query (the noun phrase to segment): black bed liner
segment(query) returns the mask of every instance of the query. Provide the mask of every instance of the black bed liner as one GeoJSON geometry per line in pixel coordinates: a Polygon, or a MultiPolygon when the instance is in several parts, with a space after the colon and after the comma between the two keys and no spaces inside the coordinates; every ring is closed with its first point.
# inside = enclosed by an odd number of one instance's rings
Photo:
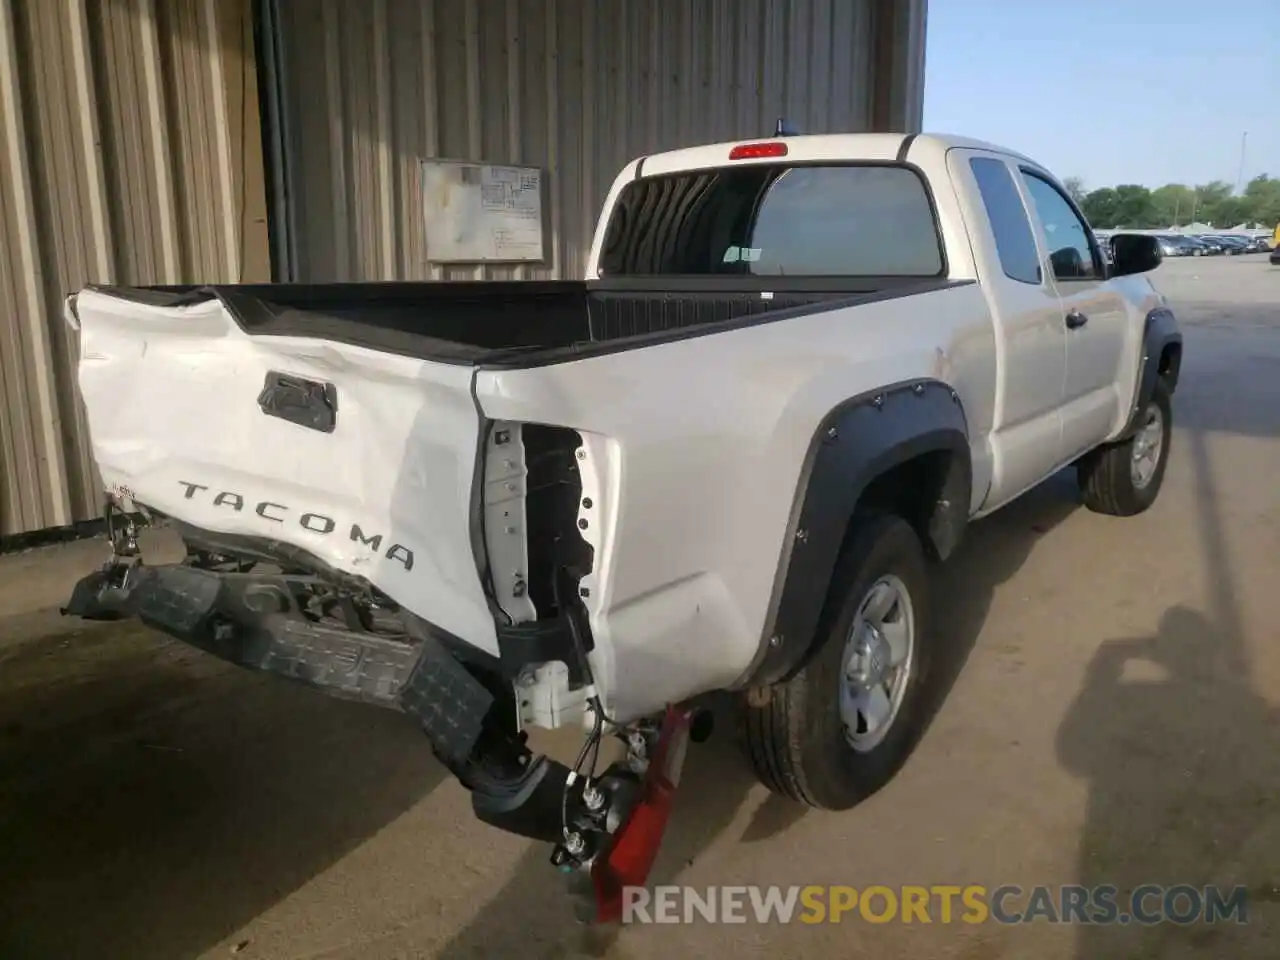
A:
{"type": "Polygon", "coordinates": [[[712,333],[842,307],[914,295],[972,283],[941,278],[669,278],[588,281],[398,282],[121,287],[94,285],[91,290],[157,307],[181,307],[219,298],[240,328],[252,335],[315,338],[459,365],[514,367],[542,365],[712,333]]]}

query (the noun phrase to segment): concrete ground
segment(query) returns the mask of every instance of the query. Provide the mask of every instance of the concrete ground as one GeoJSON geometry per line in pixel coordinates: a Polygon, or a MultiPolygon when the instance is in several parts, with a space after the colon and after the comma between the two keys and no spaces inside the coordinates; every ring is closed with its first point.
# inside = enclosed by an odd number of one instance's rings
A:
{"type": "Polygon", "coordinates": [[[1151,928],[867,923],[852,916],[839,925],[635,926],[612,938],[576,926],[544,849],[479,827],[464,791],[443,777],[409,721],[235,669],[133,626],[86,627],[47,612],[101,555],[102,543],[82,543],[0,559],[0,771],[0,956],[7,958],[255,958],[562,957],[582,953],[620,958],[862,956],[993,960],[997,958],[1276,957],[1280,952],[1280,270],[1254,257],[1169,262],[1155,275],[1185,324],[1186,354],[1171,463],[1160,502],[1136,520],[1106,519],[1078,508],[1070,477],[1061,477],[974,528],[962,553],[945,571],[938,601],[948,650],[942,678],[950,689],[919,749],[895,782],[854,812],[805,813],[755,786],[727,736],[696,749],[656,879],[689,884],[1102,884],[1244,884],[1250,891],[1250,924],[1151,928]]]}

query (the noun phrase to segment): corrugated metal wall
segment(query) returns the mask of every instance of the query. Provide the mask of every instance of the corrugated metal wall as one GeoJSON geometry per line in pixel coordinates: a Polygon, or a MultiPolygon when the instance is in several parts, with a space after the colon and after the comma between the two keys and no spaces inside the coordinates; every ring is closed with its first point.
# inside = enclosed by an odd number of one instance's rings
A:
{"type": "Polygon", "coordinates": [[[87,431],[74,385],[75,337],[62,320],[63,297],[91,281],[137,284],[270,277],[250,0],[0,0],[0,343],[0,535],[45,529],[99,516],[99,490],[87,452],[87,431]]]}
{"type": "Polygon", "coordinates": [[[100,499],[74,379],[77,343],[61,317],[63,297],[91,281],[136,284],[267,279],[271,274],[253,26],[255,6],[280,26],[265,46],[282,82],[268,91],[269,135],[287,145],[274,199],[281,238],[278,272],[298,279],[575,276],[581,273],[599,205],[617,169],[633,156],[694,142],[762,135],[781,114],[811,132],[919,123],[924,0],[259,0],[0,0],[0,537],[97,517],[100,499]],[[536,165],[549,171],[553,259],[545,267],[433,268],[427,263],[419,203],[419,159],[428,156],[536,165]]]}
{"type": "MultiPolygon", "coordinates": [[[[875,38],[902,32],[903,9],[923,11],[923,0],[621,0],[294,0],[274,7],[279,20],[283,136],[294,278],[304,280],[580,276],[597,214],[614,174],[632,156],[695,143],[770,134],[780,114],[806,132],[870,130],[876,73],[905,76],[879,109],[900,122],[919,124],[918,89],[906,90],[910,69],[878,59],[875,38]],[[548,266],[433,267],[428,263],[420,212],[419,159],[427,156],[540,166],[549,172],[554,256],[548,266]],[[872,8],[886,10],[875,25],[872,8]]],[[[916,42],[923,59],[923,24],[906,23],[919,29],[902,42],[916,42]]]]}

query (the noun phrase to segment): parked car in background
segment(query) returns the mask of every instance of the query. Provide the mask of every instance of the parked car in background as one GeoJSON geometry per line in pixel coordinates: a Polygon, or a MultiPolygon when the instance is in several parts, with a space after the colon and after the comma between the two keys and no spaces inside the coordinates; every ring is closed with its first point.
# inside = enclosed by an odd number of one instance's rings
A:
{"type": "Polygon", "coordinates": [[[1245,252],[1245,242],[1240,238],[1230,235],[1220,234],[1218,235],[1212,235],[1211,240],[1222,248],[1222,252],[1226,255],[1238,255],[1245,252]]]}
{"type": "Polygon", "coordinates": [[[1237,237],[1241,241],[1243,253],[1251,253],[1266,252],[1269,248],[1265,241],[1265,238],[1254,235],[1232,235],[1237,237]]]}
{"type": "Polygon", "coordinates": [[[1215,235],[1201,235],[1194,238],[1205,247],[1208,252],[1215,255],[1226,253],[1225,247],[1215,235]]]}
{"type": "Polygon", "coordinates": [[[1100,252],[1104,260],[1109,266],[1113,263],[1113,259],[1110,234],[1101,234],[1095,233],[1095,239],[1100,252]]]}
{"type": "Polygon", "coordinates": [[[1191,238],[1178,234],[1159,234],[1157,240],[1163,257],[1177,257],[1203,255],[1204,252],[1202,248],[1190,242],[1191,238]]]}
{"type": "Polygon", "coordinates": [[[1202,256],[1209,255],[1214,252],[1204,243],[1196,237],[1185,236],[1181,236],[1180,240],[1187,248],[1187,255],[1198,256],[1202,256]]]}

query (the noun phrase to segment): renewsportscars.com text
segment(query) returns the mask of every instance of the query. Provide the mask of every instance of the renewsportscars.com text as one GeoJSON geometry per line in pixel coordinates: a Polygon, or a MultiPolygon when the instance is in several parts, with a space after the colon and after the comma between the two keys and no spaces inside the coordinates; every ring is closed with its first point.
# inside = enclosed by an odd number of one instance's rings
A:
{"type": "Polygon", "coordinates": [[[1017,924],[1036,923],[1093,925],[1235,923],[1248,923],[1247,890],[1241,886],[1230,889],[1208,886],[1146,884],[1124,891],[1112,885],[1000,886],[962,885],[902,886],[718,886],[698,888],[677,885],[623,888],[623,923],[838,923],[842,922],[924,924],[1017,924]]]}

